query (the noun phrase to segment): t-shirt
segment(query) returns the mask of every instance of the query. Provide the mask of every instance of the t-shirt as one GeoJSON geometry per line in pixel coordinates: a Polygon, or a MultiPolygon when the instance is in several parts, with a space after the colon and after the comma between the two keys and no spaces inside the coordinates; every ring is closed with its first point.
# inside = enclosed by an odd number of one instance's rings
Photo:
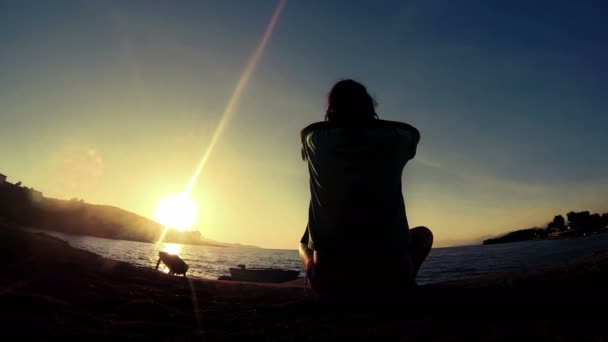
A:
{"type": "Polygon", "coordinates": [[[311,195],[308,224],[301,241],[314,250],[326,255],[342,255],[355,246],[360,246],[367,252],[395,255],[401,254],[407,251],[409,240],[409,230],[402,191],[402,172],[407,162],[414,157],[420,137],[419,130],[405,123],[381,120],[370,120],[359,123],[342,124],[328,121],[311,124],[301,131],[302,157],[307,161],[310,177],[310,189],[311,195]]]}

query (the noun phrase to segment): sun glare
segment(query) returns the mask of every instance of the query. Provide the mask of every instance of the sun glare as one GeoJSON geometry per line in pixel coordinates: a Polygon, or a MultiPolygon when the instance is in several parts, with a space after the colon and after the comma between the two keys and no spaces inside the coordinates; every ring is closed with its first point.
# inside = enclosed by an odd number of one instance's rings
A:
{"type": "Polygon", "coordinates": [[[196,206],[194,202],[186,196],[181,194],[171,195],[166,197],[160,201],[156,209],[155,218],[156,221],[168,227],[183,231],[189,229],[193,225],[196,214],[196,206]]]}
{"type": "Polygon", "coordinates": [[[178,244],[166,243],[164,245],[163,251],[173,255],[179,255],[181,251],[181,245],[178,244]]]}

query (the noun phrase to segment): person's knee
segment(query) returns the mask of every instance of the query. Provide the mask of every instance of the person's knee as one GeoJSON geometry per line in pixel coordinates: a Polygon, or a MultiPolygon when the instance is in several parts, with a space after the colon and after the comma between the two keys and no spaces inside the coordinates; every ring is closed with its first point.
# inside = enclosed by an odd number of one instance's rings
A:
{"type": "Polygon", "coordinates": [[[413,239],[422,243],[425,245],[432,246],[433,242],[433,235],[432,231],[428,228],[424,226],[418,226],[420,227],[411,228],[410,233],[413,239]]]}

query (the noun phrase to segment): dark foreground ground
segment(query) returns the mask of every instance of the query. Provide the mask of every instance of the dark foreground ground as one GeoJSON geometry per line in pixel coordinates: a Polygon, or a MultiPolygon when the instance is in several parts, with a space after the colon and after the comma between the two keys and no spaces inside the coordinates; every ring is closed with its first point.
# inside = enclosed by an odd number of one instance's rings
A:
{"type": "Polygon", "coordinates": [[[9,336],[22,338],[41,337],[46,339],[71,338],[158,340],[265,340],[308,341],[331,340],[339,341],[362,340],[519,340],[523,338],[539,340],[585,340],[604,341],[608,335],[608,252],[602,252],[551,268],[519,274],[506,274],[463,281],[430,285],[415,289],[406,301],[386,300],[380,305],[363,305],[357,296],[347,303],[328,304],[296,285],[252,284],[174,277],[149,269],[140,268],[71,247],[64,241],[42,234],[29,233],[0,224],[0,331],[2,340],[9,336]]]}

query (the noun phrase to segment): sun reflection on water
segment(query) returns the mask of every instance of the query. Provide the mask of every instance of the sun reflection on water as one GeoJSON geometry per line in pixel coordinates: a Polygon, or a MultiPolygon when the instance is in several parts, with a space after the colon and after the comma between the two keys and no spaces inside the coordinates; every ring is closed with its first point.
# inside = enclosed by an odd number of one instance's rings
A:
{"type": "MultiPolygon", "coordinates": [[[[182,246],[181,244],[169,243],[163,243],[163,246],[162,251],[166,252],[169,254],[174,255],[178,255],[180,254],[182,250],[182,246]]],[[[164,263],[160,262],[160,258],[159,260],[159,270],[164,273],[169,273],[169,269],[164,263]]]]}
{"type": "Polygon", "coordinates": [[[168,243],[164,243],[163,251],[167,252],[169,254],[175,255],[179,255],[182,249],[182,245],[180,244],[168,243]]]}

